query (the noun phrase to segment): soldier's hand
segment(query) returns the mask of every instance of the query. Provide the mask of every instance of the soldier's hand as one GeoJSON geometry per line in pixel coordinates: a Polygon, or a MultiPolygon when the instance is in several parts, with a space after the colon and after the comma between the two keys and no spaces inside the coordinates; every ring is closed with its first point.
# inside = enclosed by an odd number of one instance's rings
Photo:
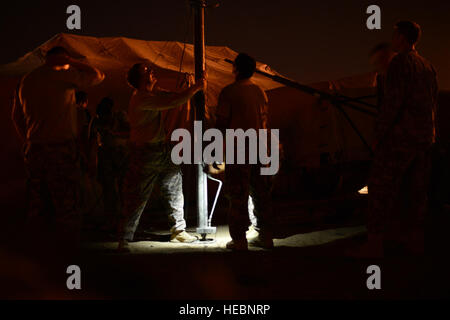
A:
{"type": "Polygon", "coordinates": [[[225,171],[225,163],[219,163],[215,162],[212,164],[208,164],[206,170],[207,173],[213,175],[217,175],[225,171]]]}
{"type": "Polygon", "coordinates": [[[199,92],[201,90],[205,91],[206,89],[207,84],[206,77],[204,77],[198,80],[197,81],[196,86],[199,92]]]}
{"type": "Polygon", "coordinates": [[[202,78],[198,80],[197,79],[195,84],[187,89],[190,95],[192,96],[198,92],[202,90],[205,91],[206,89],[206,82],[205,78],[202,78]]]}
{"type": "Polygon", "coordinates": [[[206,91],[206,77],[204,77],[200,79],[199,82],[199,86],[200,90],[206,91]]]}
{"type": "Polygon", "coordinates": [[[54,55],[47,58],[48,60],[48,64],[53,67],[54,66],[63,66],[71,63],[71,59],[68,55],[62,54],[57,54],[59,55],[54,55]]]}

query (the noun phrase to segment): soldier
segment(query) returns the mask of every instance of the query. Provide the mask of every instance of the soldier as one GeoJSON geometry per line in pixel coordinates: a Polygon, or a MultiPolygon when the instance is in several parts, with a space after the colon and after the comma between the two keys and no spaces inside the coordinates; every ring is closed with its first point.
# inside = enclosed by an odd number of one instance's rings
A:
{"type": "MultiPolygon", "coordinates": [[[[75,95],[76,103],[77,107],[78,121],[79,125],[84,129],[86,126],[85,130],[87,130],[91,120],[91,115],[88,108],[88,102],[89,102],[87,93],[83,91],[77,91],[75,95]]],[[[82,131],[83,130],[79,130],[80,135],[82,131]]]]}
{"type": "MultiPolygon", "coordinates": [[[[225,195],[229,201],[228,217],[230,233],[232,240],[225,245],[229,249],[240,251],[249,249],[246,237],[246,232],[250,224],[248,207],[249,195],[251,195],[254,206],[254,212],[257,218],[259,234],[252,244],[268,248],[273,248],[273,242],[271,228],[271,207],[269,177],[260,175],[260,166],[248,164],[227,164],[225,172],[225,195]]],[[[227,86],[220,92],[216,116],[216,127],[221,130],[232,129],[267,129],[268,101],[266,94],[259,86],[252,82],[251,78],[256,70],[256,63],[254,59],[246,54],[240,53],[234,61],[233,72],[235,76],[235,82],[227,86]]]]}
{"type": "MultiPolygon", "coordinates": [[[[82,91],[77,91],[75,94],[76,107],[77,111],[77,133],[78,131],[77,142],[80,160],[81,178],[81,185],[80,206],[86,209],[86,213],[90,211],[90,209],[96,201],[93,196],[93,186],[91,176],[92,178],[94,170],[92,169],[93,165],[91,147],[89,136],[89,126],[92,118],[88,108],[88,96],[86,92],[82,91]]],[[[85,218],[83,223],[87,222],[85,218]]]]}
{"type": "Polygon", "coordinates": [[[44,227],[53,229],[61,235],[78,237],[81,224],[81,212],[79,206],[80,188],[80,175],[79,156],[76,143],[77,135],[77,114],[75,98],[75,90],[89,87],[100,83],[104,78],[104,74],[95,68],[83,62],[72,59],[64,47],[54,47],[47,52],[44,64],[23,77],[18,90],[17,99],[13,109],[13,119],[20,134],[25,142],[25,164],[28,175],[29,199],[29,213],[30,225],[34,228],[44,227]]]}
{"type": "Polygon", "coordinates": [[[430,171],[430,151],[435,139],[435,124],[437,93],[438,93],[436,73],[432,65],[418,53],[415,47],[421,35],[421,30],[418,24],[407,20],[396,23],[391,47],[398,53],[392,60],[387,71],[383,103],[376,125],[376,133],[375,154],[369,184],[368,242],[354,253],[358,256],[383,256],[383,243],[388,239],[400,241],[411,253],[422,253],[424,248],[423,238],[424,220],[427,209],[427,193],[430,171]],[[405,199],[407,203],[401,203],[406,210],[395,210],[397,199],[405,199]]]}
{"type": "Polygon", "coordinates": [[[150,65],[146,63],[137,63],[128,72],[128,82],[135,90],[131,98],[128,113],[131,128],[130,137],[130,166],[125,178],[124,187],[124,206],[123,215],[119,228],[119,250],[127,250],[128,242],[133,239],[141,215],[151,194],[154,184],[159,183],[161,192],[169,210],[169,219],[171,227],[171,242],[193,242],[198,239],[185,231],[186,223],[184,216],[184,200],[182,190],[182,179],[180,167],[174,164],[171,159],[170,150],[164,128],[161,111],[178,107],[186,103],[197,92],[205,88],[207,81],[203,80],[179,93],[163,92],[155,86],[157,80],[150,65]]]}
{"type": "Polygon", "coordinates": [[[123,185],[123,181],[128,168],[129,152],[128,148],[129,130],[129,124],[124,113],[120,111],[113,112],[114,101],[109,98],[103,98],[97,107],[96,112],[96,117],[92,122],[91,128],[92,134],[97,138],[97,178],[102,187],[103,192],[102,195],[106,223],[103,224],[104,229],[108,231],[117,230],[117,225],[123,202],[122,195],[123,185]]]}
{"type": "Polygon", "coordinates": [[[88,97],[86,92],[82,91],[77,91],[75,95],[76,104],[77,108],[78,138],[78,142],[80,153],[81,161],[81,165],[83,172],[87,172],[88,167],[89,153],[89,139],[88,135],[89,125],[91,121],[91,116],[89,111],[87,107],[88,105],[88,97]]]}

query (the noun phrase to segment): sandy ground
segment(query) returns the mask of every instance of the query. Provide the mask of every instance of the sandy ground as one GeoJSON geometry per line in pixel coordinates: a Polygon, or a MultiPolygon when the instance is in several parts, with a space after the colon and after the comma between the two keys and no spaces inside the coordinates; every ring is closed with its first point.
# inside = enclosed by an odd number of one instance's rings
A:
{"type": "MultiPolygon", "coordinates": [[[[227,226],[218,226],[216,234],[208,235],[206,242],[200,240],[193,244],[175,243],[167,241],[138,241],[130,243],[130,254],[146,254],[169,253],[190,253],[197,252],[212,253],[229,252],[225,247],[227,242],[231,240],[227,226]]],[[[293,235],[283,239],[275,239],[274,242],[275,247],[285,247],[298,248],[323,245],[341,239],[352,237],[365,233],[365,226],[359,226],[355,227],[348,227],[332,229],[293,235]]],[[[91,250],[107,253],[113,253],[117,247],[117,242],[97,242],[86,245],[91,250]]],[[[169,234],[164,234],[163,230],[154,233],[153,237],[168,238],[169,234]]],[[[250,240],[258,234],[251,229],[246,236],[250,240]]],[[[264,251],[261,248],[250,246],[249,251],[264,251]]],[[[189,228],[188,231],[201,238],[199,234],[195,234],[195,228],[189,228]]]]}

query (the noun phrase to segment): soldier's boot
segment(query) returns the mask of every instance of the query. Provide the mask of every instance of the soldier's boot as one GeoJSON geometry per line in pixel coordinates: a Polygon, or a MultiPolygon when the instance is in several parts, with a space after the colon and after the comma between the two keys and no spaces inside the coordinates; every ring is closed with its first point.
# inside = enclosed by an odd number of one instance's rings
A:
{"type": "Polygon", "coordinates": [[[253,225],[250,225],[250,226],[247,232],[246,231],[246,236],[247,240],[252,240],[258,237],[259,236],[259,232],[257,231],[253,225]]]}
{"type": "Polygon", "coordinates": [[[235,251],[248,251],[248,243],[246,239],[245,238],[241,240],[233,240],[229,241],[226,245],[226,249],[232,250],[235,251]]]}
{"type": "Polygon", "coordinates": [[[263,228],[258,232],[257,236],[249,241],[249,244],[252,246],[258,247],[266,249],[272,249],[274,248],[273,237],[273,233],[270,231],[263,228]]]}
{"type": "Polygon", "coordinates": [[[120,239],[118,242],[117,252],[122,253],[130,252],[131,251],[129,245],[128,241],[124,239],[120,239]]]}
{"type": "Polygon", "coordinates": [[[198,240],[198,237],[190,235],[190,234],[183,230],[179,231],[174,231],[171,235],[170,242],[181,243],[192,243],[198,240]]]}
{"type": "Polygon", "coordinates": [[[258,247],[266,249],[272,249],[274,248],[273,237],[271,233],[265,232],[260,232],[258,236],[250,241],[249,244],[252,246],[258,247]]]}

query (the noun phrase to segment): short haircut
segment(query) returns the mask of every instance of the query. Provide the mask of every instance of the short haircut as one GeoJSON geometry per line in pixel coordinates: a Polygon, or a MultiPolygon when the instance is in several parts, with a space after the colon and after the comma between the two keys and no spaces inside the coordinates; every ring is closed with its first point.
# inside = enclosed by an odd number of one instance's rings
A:
{"type": "Polygon", "coordinates": [[[141,67],[144,66],[146,66],[151,69],[151,68],[148,64],[141,62],[142,63],[137,63],[132,66],[128,72],[127,76],[127,80],[129,84],[133,87],[137,89],[141,80],[142,75],[141,71],[141,67]]]}
{"type": "Polygon", "coordinates": [[[47,51],[46,56],[47,57],[49,57],[55,55],[61,55],[65,54],[66,55],[70,55],[68,51],[68,50],[61,46],[56,46],[47,51]]]}
{"type": "Polygon", "coordinates": [[[111,115],[114,103],[113,99],[112,99],[108,97],[104,97],[97,106],[96,111],[96,113],[99,117],[111,115]]]}
{"type": "Polygon", "coordinates": [[[88,96],[86,92],[82,91],[78,91],[75,93],[76,103],[76,104],[80,104],[85,103],[88,101],[88,96]]]}
{"type": "Polygon", "coordinates": [[[369,56],[372,56],[377,53],[381,51],[388,50],[392,49],[391,48],[391,44],[388,42],[383,42],[378,44],[374,47],[373,47],[369,54],[369,56]]]}
{"type": "Polygon", "coordinates": [[[243,53],[240,53],[236,58],[234,61],[234,65],[237,71],[241,78],[246,79],[252,77],[254,73],[256,70],[256,63],[255,59],[247,54],[243,53]]]}
{"type": "Polygon", "coordinates": [[[420,25],[412,21],[400,21],[395,24],[395,28],[399,31],[398,32],[404,36],[410,45],[412,45],[416,44],[419,40],[421,36],[422,31],[420,25]]]}

